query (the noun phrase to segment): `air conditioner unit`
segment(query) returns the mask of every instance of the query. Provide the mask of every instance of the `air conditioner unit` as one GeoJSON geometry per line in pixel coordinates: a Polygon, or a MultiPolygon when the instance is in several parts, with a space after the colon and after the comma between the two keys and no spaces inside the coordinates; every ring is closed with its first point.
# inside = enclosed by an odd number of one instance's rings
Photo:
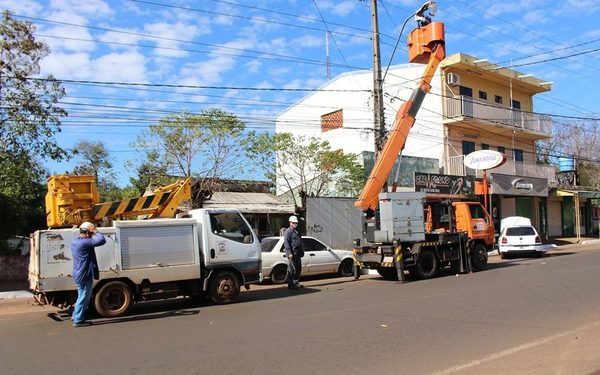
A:
{"type": "Polygon", "coordinates": [[[448,84],[453,86],[460,85],[460,77],[458,74],[454,73],[448,73],[446,76],[447,85],[448,84]]]}

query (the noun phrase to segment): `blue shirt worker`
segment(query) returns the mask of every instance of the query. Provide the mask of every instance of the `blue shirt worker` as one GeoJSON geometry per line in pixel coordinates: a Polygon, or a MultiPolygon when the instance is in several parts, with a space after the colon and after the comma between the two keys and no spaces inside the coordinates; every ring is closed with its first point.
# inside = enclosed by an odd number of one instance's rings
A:
{"type": "Polygon", "coordinates": [[[293,289],[297,289],[301,287],[299,283],[302,269],[302,265],[301,258],[305,255],[302,246],[302,239],[300,234],[297,229],[298,225],[298,220],[296,216],[290,216],[289,221],[289,225],[284,234],[284,246],[286,255],[288,259],[288,288],[293,289]]]}
{"type": "Polygon", "coordinates": [[[104,245],[107,241],[91,222],[83,222],[79,228],[79,235],[72,240],[71,249],[73,260],[73,277],[77,287],[78,297],[74,307],[72,318],[74,327],[78,327],[91,325],[91,322],[85,320],[85,313],[91,298],[94,279],[99,279],[99,270],[94,247],[104,245]]]}

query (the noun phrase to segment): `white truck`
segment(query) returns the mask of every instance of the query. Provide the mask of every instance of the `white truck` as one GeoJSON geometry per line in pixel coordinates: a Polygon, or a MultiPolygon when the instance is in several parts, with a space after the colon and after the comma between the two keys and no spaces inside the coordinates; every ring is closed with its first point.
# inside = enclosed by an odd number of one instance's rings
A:
{"type": "MultiPolygon", "coordinates": [[[[134,302],[185,296],[197,297],[208,295],[215,303],[222,304],[234,301],[238,295],[242,285],[249,289],[249,284],[262,281],[261,266],[261,247],[258,239],[241,213],[236,210],[197,209],[189,211],[188,218],[113,221],[113,226],[99,228],[107,243],[95,249],[101,278],[95,281],[91,304],[102,317],[116,317],[126,314],[134,302]]],[[[73,267],[70,246],[73,237],[79,234],[78,228],[38,230],[31,237],[29,275],[30,288],[41,303],[64,307],[73,305],[77,297],[76,287],[72,277],[73,267]]]]}

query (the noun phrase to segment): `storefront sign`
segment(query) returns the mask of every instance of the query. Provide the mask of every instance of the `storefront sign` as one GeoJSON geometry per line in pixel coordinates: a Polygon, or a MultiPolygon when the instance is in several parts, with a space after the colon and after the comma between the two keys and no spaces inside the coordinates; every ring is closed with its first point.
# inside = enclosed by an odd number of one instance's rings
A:
{"type": "Polygon", "coordinates": [[[469,196],[474,195],[475,180],[473,176],[461,176],[445,175],[415,172],[415,191],[439,194],[461,196],[469,196]]]}
{"type": "Polygon", "coordinates": [[[491,189],[492,194],[510,195],[517,196],[529,196],[548,197],[548,183],[546,179],[506,175],[494,173],[491,176],[491,189]]]}
{"type": "Polygon", "coordinates": [[[506,160],[505,155],[499,152],[491,150],[480,150],[470,153],[464,157],[464,165],[469,168],[479,170],[485,170],[494,168],[499,166],[503,164],[506,160]]]}

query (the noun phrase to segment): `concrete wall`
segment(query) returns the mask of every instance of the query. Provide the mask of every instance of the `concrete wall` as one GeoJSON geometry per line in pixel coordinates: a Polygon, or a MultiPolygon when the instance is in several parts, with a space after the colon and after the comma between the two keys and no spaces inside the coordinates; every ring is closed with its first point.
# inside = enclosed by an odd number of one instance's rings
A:
{"type": "Polygon", "coordinates": [[[29,256],[0,256],[0,281],[23,281],[27,280],[29,260],[29,256]]]}

